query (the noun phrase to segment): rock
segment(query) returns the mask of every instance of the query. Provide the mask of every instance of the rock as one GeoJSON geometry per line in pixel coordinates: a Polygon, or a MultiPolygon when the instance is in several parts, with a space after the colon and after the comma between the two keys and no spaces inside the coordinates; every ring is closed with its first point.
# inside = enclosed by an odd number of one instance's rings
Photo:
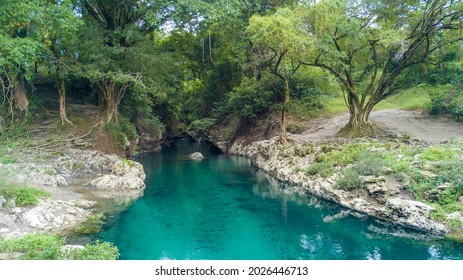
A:
{"type": "Polygon", "coordinates": [[[332,222],[336,220],[344,218],[351,214],[351,211],[349,210],[344,210],[346,211],[342,211],[337,214],[330,216],[323,217],[323,222],[325,223],[332,222]]]}
{"type": "Polygon", "coordinates": [[[122,196],[126,196],[135,199],[141,197],[146,186],[144,182],[146,176],[144,172],[143,167],[140,163],[127,160],[117,160],[112,166],[112,174],[104,175],[93,180],[85,186],[88,189],[92,190],[96,196],[107,198],[114,198],[122,196]]]}
{"type": "Polygon", "coordinates": [[[0,253],[0,260],[17,260],[21,258],[25,255],[25,253],[17,252],[14,252],[10,253],[0,253]]]}
{"type": "Polygon", "coordinates": [[[137,177],[143,180],[145,180],[146,176],[144,172],[143,167],[140,163],[128,160],[118,160],[117,162],[113,164],[112,169],[112,174],[113,174],[117,176],[122,176],[137,177]]]}
{"type": "Polygon", "coordinates": [[[199,152],[194,152],[196,153],[189,154],[187,157],[193,160],[200,160],[204,159],[204,156],[199,152]]]}
{"type": "Polygon", "coordinates": [[[61,247],[61,252],[66,255],[67,254],[71,253],[72,251],[79,250],[84,250],[85,248],[84,246],[80,245],[66,245],[61,247]]]}
{"type": "Polygon", "coordinates": [[[73,200],[69,201],[53,200],[39,200],[38,205],[24,212],[21,217],[26,224],[34,228],[53,233],[61,233],[72,230],[89,217],[92,213],[91,210],[80,207],[82,204],[95,206],[97,202],[73,200]]]}
{"type": "Polygon", "coordinates": [[[95,179],[85,186],[88,189],[93,190],[95,195],[106,198],[112,198],[120,196],[128,196],[133,198],[137,198],[141,197],[146,186],[144,182],[141,178],[133,176],[122,176],[124,177],[113,175],[104,175],[96,179],[95,179]]]}
{"type": "Polygon", "coordinates": [[[2,209],[4,205],[5,205],[7,201],[5,197],[4,196],[0,196],[0,209],[2,209]]]}
{"type": "Polygon", "coordinates": [[[394,219],[398,223],[402,225],[440,234],[444,234],[448,232],[447,228],[442,224],[432,220],[429,217],[430,212],[434,211],[434,208],[423,203],[417,201],[409,200],[398,198],[392,198],[387,201],[386,205],[390,210],[390,217],[394,219]]]}

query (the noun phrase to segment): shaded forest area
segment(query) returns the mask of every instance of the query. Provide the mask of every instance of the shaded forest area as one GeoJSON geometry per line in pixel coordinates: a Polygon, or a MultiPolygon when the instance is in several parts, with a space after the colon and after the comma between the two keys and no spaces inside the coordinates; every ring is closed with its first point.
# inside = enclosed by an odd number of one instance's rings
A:
{"type": "Polygon", "coordinates": [[[423,108],[433,113],[448,114],[459,120],[463,120],[463,53],[462,49],[463,3],[455,0],[399,1],[370,0],[352,1],[331,0],[313,1],[275,0],[240,1],[236,0],[179,0],[175,1],[95,0],[0,1],[0,135],[7,139],[29,132],[31,123],[43,124],[52,116],[59,118],[59,123],[51,124],[60,132],[69,132],[74,140],[104,132],[122,149],[133,150],[142,135],[153,135],[156,140],[181,135],[206,136],[213,127],[219,126],[223,137],[230,139],[262,122],[264,131],[273,128],[279,131],[280,143],[286,143],[287,131],[298,132],[300,123],[331,110],[332,100],[342,100],[350,114],[350,121],[339,133],[344,136],[370,136],[376,134],[376,127],[369,120],[370,112],[385,99],[404,90],[418,88],[408,99],[428,94],[432,105],[423,108]],[[85,111],[99,108],[89,119],[79,120],[85,111]]]}

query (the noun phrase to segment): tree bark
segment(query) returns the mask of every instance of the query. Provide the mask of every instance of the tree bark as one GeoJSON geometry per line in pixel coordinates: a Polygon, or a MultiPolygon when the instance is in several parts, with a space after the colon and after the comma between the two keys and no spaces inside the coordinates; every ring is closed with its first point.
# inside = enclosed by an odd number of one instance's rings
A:
{"type": "Polygon", "coordinates": [[[281,77],[284,83],[284,92],[285,98],[284,96],[284,101],[281,108],[280,125],[279,145],[280,144],[286,144],[288,143],[287,139],[286,122],[286,115],[287,109],[290,99],[289,80],[285,77],[281,77]]]}
{"type": "Polygon", "coordinates": [[[100,93],[100,106],[102,114],[102,124],[105,125],[111,122],[119,123],[119,117],[118,106],[121,100],[126,88],[125,86],[121,87],[111,80],[110,82],[100,85],[101,90],[100,93]]]}
{"type": "Polygon", "coordinates": [[[60,78],[59,81],[59,90],[58,88],[59,95],[60,113],[61,125],[63,126],[67,123],[73,126],[74,124],[67,118],[66,107],[66,91],[64,79],[60,78]]]}
{"type": "Polygon", "coordinates": [[[354,96],[355,93],[348,93],[347,100],[347,104],[349,111],[350,115],[349,122],[339,131],[338,136],[349,137],[368,137],[377,135],[377,130],[375,125],[369,121],[369,117],[371,112],[373,108],[379,101],[372,99],[365,103],[359,102],[354,96]]]}

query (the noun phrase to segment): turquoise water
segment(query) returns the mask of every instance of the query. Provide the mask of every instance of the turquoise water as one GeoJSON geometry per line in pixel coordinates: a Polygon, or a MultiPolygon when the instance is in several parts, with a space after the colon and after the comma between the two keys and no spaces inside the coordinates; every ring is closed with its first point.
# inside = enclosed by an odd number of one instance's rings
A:
{"type": "Polygon", "coordinates": [[[463,244],[441,239],[436,240],[416,232],[391,226],[367,217],[348,215],[342,218],[332,219],[336,215],[345,210],[331,203],[311,197],[294,194],[288,186],[281,186],[262,172],[252,167],[246,159],[219,154],[207,145],[183,140],[159,153],[147,154],[137,159],[143,164],[147,175],[147,186],[144,197],[134,202],[128,209],[117,216],[97,238],[112,242],[119,247],[122,259],[196,259],[226,260],[231,259],[259,259],[263,260],[284,259],[319,259],[323,260],[340,259],[463,259],[463,244]],[[207,158],[199,162],[185,159],[185,155],[196,151],[202,152],[207,158]]]}

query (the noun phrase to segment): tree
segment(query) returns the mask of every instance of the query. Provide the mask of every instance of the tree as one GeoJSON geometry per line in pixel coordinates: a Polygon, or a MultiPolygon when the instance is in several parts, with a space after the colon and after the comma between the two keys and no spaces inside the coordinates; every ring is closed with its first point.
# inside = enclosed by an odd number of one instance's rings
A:
{"type": "Polygon", "coordinates": [[[463,9],[462,2],[457,0],[430,0],[388,1],[366,0],[359,1],[323,0],[316,4],[300,9],[303,19],[301,25],[307,28],[308,40],[313,42],[314,49],[311,56],[306,58],[302,64],[324,68],[335,76],[344,89],[345,100],[350,112],[349,123],[340,131],[340,135],[349,136],[369,136],[375,133],[375,127],[369,120],[369,115],[376,104],[395,93],[397,89],[396,80],[406,69],[421,63],[433,63],[433,53],[445,46],[462,39],[461,26],[463,9]]]}
{"type": "Polygon", "coordinates": [[[48,1],[44,7],[44,12],[46,21],[43,27],[43,41],[51,58],[46,61],[51,66],[52,80],[55,80],[59,95],[59,106],[61,125],[69,124],[73,125],[67,116],[66,109],[66,90],[65,79],[68,74],[74,72],[74,68],[76,59],[76,45],[78,37],[78,31],[82,24],[81,18],[74,13],[75,7],[71,0],[64,0],[62,1],[48,1]]]}
{"type": "Polygon", "coordinates": [[[14,108],[27,112],[29,101],[27,96],[26,85],[27,80],[32,80],[34,73],[34,66],[45,49],[41,37],[41,28],[43,21],[42,7],[37,3],[28,1],[24,3],[20,1],[1,1],[0,6],[0,75],[2,100],[0,107],[6,108],[5,118],[11,118],[12,122],[14,119],[14,108]]]}
{"type": "Polygon", "coordinates": [[[298,20],[294,18],[291,10],[286,7],[269,16],[253,16],[247,29],[247,33],[253,46],[253,63],[259,72],[262,70],[267,71],[280,79],[283,84],[284,92],[284,100],[281,107],[279,143],[283,144],[287,143],[286,126],[286,115],[287,109],[290,99],[289,79],[297,72],[301,65],[300,61],[309,49],[309,45],[306,39],[308,35],[298,20]]]}

